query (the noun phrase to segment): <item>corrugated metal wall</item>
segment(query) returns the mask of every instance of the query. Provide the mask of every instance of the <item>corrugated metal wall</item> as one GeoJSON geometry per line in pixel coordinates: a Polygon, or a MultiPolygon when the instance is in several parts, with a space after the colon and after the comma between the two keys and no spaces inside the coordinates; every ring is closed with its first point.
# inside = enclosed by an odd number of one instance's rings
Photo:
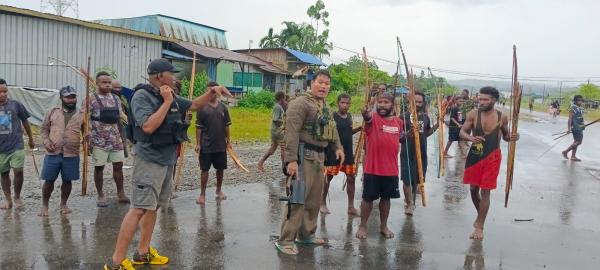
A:
{"type": "Polygon", "coordinates": [[[136,84],[144,81],[141,76],[146,74],[146,67],[150,60],[161,57],[162,41],[88,28],[63,22],[30,17],[5,14],[0,14],[0,78],[5,78],[9,85],[49,88],[57,89],[68,84],[79,90],[83,90],[84,86],[83,78],[70,69],[62,65],[48,65],[52,62],[48,57],[54,57],[64,60],[73,65],[85,67],[87,56],[91,56],[92,75],[98,70],[107,67],[116,72],[118,78],[124,86],[132,87],[136,84]]]}

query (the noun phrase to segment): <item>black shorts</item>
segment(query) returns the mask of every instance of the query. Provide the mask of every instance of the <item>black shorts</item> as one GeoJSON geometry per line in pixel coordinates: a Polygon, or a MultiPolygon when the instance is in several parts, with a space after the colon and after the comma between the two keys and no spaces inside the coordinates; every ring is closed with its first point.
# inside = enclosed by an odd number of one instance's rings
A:
{"type": "Polygon", "coordinates": [[[449,130],[448,139],[448,141],[452,142],[461,140],[460,139],[460,129],[454,130],[450,129],[452,130],[449,130]]]}
{"type": "MultiPolygon", "coordinates": [[[[401,175],[401,179],[405,185],[412,186],[414,190],[418,184],[418,171],[417,164],[415,159],[407,159],[405,158],[400,161],[401,167],[400,173],[401,175]],[[412,183],[408,180],[412,178],[412,183]]],[[[428,163],[426,158],[424,155],[422,162],[422,167],[424,176],[424,180],[427,171],[427,167],[428,163]]]]}
{"type": "Polygon", "coordinates": [[[372,201],[376,200],[380,198],[387,199],[395,199],[400,198],[399,181],[398,176],[381,176],[368,174],[364,174],[363,183],[363,188],[362,199],[368,201],[372,201]]]}
{"type": "Polygon", "coordinates": [[[575,130],[577,131],[572,131],[572,133],[574,140],[581,143],[583,139],[583,131],[579,130],[575,130]]]}
{"type": "Polygon", "coordinates": [[[217,170],[223,170],[227,169],[227,156],[226,152],[207,153],[203,153],[201,152],[199,156],[199,160],[201,171],[205,171],[203,172],[209,171],[211,166],[217,170]]]}

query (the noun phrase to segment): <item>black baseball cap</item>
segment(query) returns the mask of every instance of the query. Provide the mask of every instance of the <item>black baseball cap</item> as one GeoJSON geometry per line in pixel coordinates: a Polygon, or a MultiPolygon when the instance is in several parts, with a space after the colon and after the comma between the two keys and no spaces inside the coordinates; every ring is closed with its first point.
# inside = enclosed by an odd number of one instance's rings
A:
{"type": "Polygon", "coordinates": [[[170,61],[164,58],[161,58],[151,61],[147,68],[147,73],[150,75],[158,74],[159,73],[166,72],[171,71],[169,72],[177,73],[181,71],[181,69],[177,68],[176,67],[172,65],[170,61]]]}
{"type": "Polygon", "coordinates": [[[73,88],[70,86],[66,86],[62,88],[61,88],[59,92],[61,96],[65,97],[68,96],[73,95],[77,95],[77,91],[73,88]]]}

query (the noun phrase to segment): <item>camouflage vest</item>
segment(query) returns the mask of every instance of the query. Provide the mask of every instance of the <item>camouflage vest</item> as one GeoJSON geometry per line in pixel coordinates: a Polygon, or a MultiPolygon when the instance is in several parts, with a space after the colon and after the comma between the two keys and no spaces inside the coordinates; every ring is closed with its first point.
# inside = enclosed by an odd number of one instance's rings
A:
{"type": "Polygon", "coordinates": [[[318,104],[316,100],[310,95],[306,95],[308,99],[316,105],[318,109],[315,117],[315,121],[311,124],[307,126],[305,126],[314,137],[315,139],[320,141],[335,142],[337,141],[337,129],[336,124],[328,105],[324,102],[322,107],[318,104]]]}

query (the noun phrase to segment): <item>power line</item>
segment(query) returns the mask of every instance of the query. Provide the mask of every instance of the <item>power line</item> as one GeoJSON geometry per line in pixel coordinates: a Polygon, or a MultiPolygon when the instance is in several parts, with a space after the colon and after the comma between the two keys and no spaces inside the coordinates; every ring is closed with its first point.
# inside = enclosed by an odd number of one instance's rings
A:
{"type": "MultiPolygon", "coordinates": [[[[587,77],[558,77],[536,76],[519,76],[519,80],[523,81],[538,82],[588,82],[589,79],[600,79],[600,77],[595,76],[587,77]]],[[[428,67],[432,70],[441,73],[474,77],[487,78],[508,80],[512,79],[511,75],[492,74],[462,71],[431,67],[428,67]]],[[[400,61],[395,61],[388,59],[383,58],[370,55],[368,59],[373,59],[392,64],[396,64],[400,61]]],[[[333,47],[353,54],[360,55],[360,52],[341,47],[339,46],[333,45],[333,47]]],[[[427,70],[427,66],[408,64],[409,67],[415,68],[423,70],[427,70]]]]}

